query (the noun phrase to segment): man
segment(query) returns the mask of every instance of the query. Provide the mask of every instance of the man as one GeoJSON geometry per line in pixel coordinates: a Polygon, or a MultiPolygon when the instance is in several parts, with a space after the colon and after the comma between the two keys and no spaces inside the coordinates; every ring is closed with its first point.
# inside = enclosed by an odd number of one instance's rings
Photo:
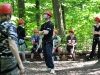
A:
{"type": "Polygon", "coordinates": [[[23,63],[28,63],[30,62],[26,60],[25,55],[26,44],[24,39],[28,38],[26,37],[26,33],[24,27],[23,29],[24,24],[24,20],[23,19],[19,19],[18,22],[17,32],[18,36],[18,40],[19,48],[21,47],[22,52],[21,50],[23,63]]]}
{"type": "Polygon", "coordinates": [[[97,43],[98,45],[98,59],[100,59],[100,18],[99,17],[95,17],[94,22],[95,20],[95,24],[93,30],[93,35],[94,35],[93,39],[92,50],[88,59],[88,61],[92,60],[94,56],[96,48],[97,43]]]}
{"type": "Polygon", "coordinates": [[[32,44],[33,46],[31,50],[31,61],[35,61],[34,60],[33,56],[34,58],[34,53],[38,52],[40,54],[41,60],[43,60],[43,56],[41,44],[42,44],[42,40],[39,35],[39,32],[36,28],[34,31],[34,36],[32,36],[32,44]]]}
{"type": "Polygon", "coordinates": [[[60,47],[61,39],[58,35],[58,30],[54,30],[53,43],[53,47],[54,45],[53,49],[53,53],[57,53],[59,55],[56,55],[57,60],[60,60],[60,57],[59,57],[62,52],[62,48],[60,47]]]}
{"type": "Polygon", "coordinates": [[[52,56],[53,42],[53,38],[52,40],[54,26],[53,25],[51,21],[52,13],[50,11],[46,11],[45,13],[44,11],[44,18],[46,21],[41,27],[40,31],[38,32],[43,35],[44,35],[44,36],[42,40],[42,44],[43,52],[44,57],[47,68],[42,71],[50,71],[50,73],[55,73],[54,66],[54,61],[52,57],[53,55],[52,56]]]}
{"type": "Polygon", "coordinates": [[[10,21],[12,14],[12,7],[11,5],[7,3],[4,3],[0,5],[0,75],[19,75],[19,72],[20,69],[20,74],[21,75],[22,75],[24,71],[24,68],[19,55],[17,44],[18,39],[17,38],[16,26],[11,22],[10,21]],[[19,71],[17,67],[19,66],[19,71]],[[18,62],[18,65],[17,65],[18,62]]]}

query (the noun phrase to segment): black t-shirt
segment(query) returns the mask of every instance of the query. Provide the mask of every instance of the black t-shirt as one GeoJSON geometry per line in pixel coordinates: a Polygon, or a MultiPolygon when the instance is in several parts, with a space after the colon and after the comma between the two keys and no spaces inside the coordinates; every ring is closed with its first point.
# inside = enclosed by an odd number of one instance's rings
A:
{"type": "MultiPolygon", "coordinates": [[[[74,36],[71,40],[71,37],[69,35],[67,38],[67,43],[75,43],[77,42],[77,38],[74,36]]],[[[66,45],[69,46],[68,44],[66,45]]]]}
{"type": "Polygon", "coordinates": [[[26,37],[25,30],[23,27],[19,26],[18,25],[17,30],[18,38],[20,39],[24,39],[25,35],[26,37]]]}
{"type": "MultiPolygon", "coordinates": [[[[98,26],[94,25],[94,31],[95,31],[99,32],[100,30],[100,26],[96,27],[98,26]]],[[[94,37],[99,37],[100,35],[98,34],[94,34],[94,37]]]]}
{"type": "Polygon", "coordinates": [[[44,35],[43,40],[47,40],[52,39],[54,26],[51,22],[52,21],[47,21],[49,22],[45,22],[41,27],[40,31],[44,30],[48,30],[50,32],[46,35],[44,35]]]}

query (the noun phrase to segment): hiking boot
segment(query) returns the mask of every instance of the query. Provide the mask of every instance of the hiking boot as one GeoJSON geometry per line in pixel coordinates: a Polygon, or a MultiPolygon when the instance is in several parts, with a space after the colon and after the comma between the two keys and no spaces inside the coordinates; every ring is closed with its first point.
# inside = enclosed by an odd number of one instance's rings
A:
{"type": "Polygon", "coordinates": [[[51,69],[50,73],[55,74],[55,70],[53,69],[51,69]]]}

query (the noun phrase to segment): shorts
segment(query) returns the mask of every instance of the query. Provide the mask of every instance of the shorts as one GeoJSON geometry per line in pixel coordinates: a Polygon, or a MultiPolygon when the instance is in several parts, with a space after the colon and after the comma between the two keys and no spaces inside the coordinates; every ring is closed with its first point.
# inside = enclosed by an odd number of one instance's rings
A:
{"type": "MultiPolygon", "coordinates": [[[[31,53],[36,53],[36,49],[38,49],[33,47],[31,49],[31,53]]],[[[38,51],[38,53],[42,53],[42,48],[39,48],[38,51]]]]}
{"type": "MultiPolygon", "coordinates": [[[[66,48],[68,52],[71,52],[71,49],[73,49],[73,46],[67,46],[66,48]]],[[[74,46],[74,53],[76,50],[76,46],[74,46]]]]}
{"type": "Polygon", "coordinates": [[[58,53],[58,48],[60,47],[57,47],[55,51],[56,52],[58,53]]]}
{"type": "Polygon", "coordinates": [[[20,49],[22,54],[24,54],[25,53],[26,45],[24,40],[23,39],[19,39],[19,49],[20,49]]]}
{"type": "Polygon", "coordinates": [[[1,65],[1,72],[2,72],[4,73],[2,74],[2,73],[0,75],[14,75],[19,75],[19,72],[18,67],[16,67],[10,71],[9,72],[3,72],[3,71],[10,69],[17,65],[17,62],[15,58],[14,57],[10,58],[6,58],[2,57],[4,58],[0,58],[1,63],[0,67],[1,65]]]}

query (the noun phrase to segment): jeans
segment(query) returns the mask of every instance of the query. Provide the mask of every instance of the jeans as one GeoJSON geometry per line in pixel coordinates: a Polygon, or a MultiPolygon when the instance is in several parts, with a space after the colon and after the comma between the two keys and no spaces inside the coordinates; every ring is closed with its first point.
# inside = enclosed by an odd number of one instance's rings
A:
{"type": "Polygon", "coordinates": [[[53,56],[52,52],[53,46],[50,42],[45,42],[43,41],[42,45],[44,58],[45,60],[46,66],[49,68],[54,69],[54,59],[52,58],[53,56]]]}

